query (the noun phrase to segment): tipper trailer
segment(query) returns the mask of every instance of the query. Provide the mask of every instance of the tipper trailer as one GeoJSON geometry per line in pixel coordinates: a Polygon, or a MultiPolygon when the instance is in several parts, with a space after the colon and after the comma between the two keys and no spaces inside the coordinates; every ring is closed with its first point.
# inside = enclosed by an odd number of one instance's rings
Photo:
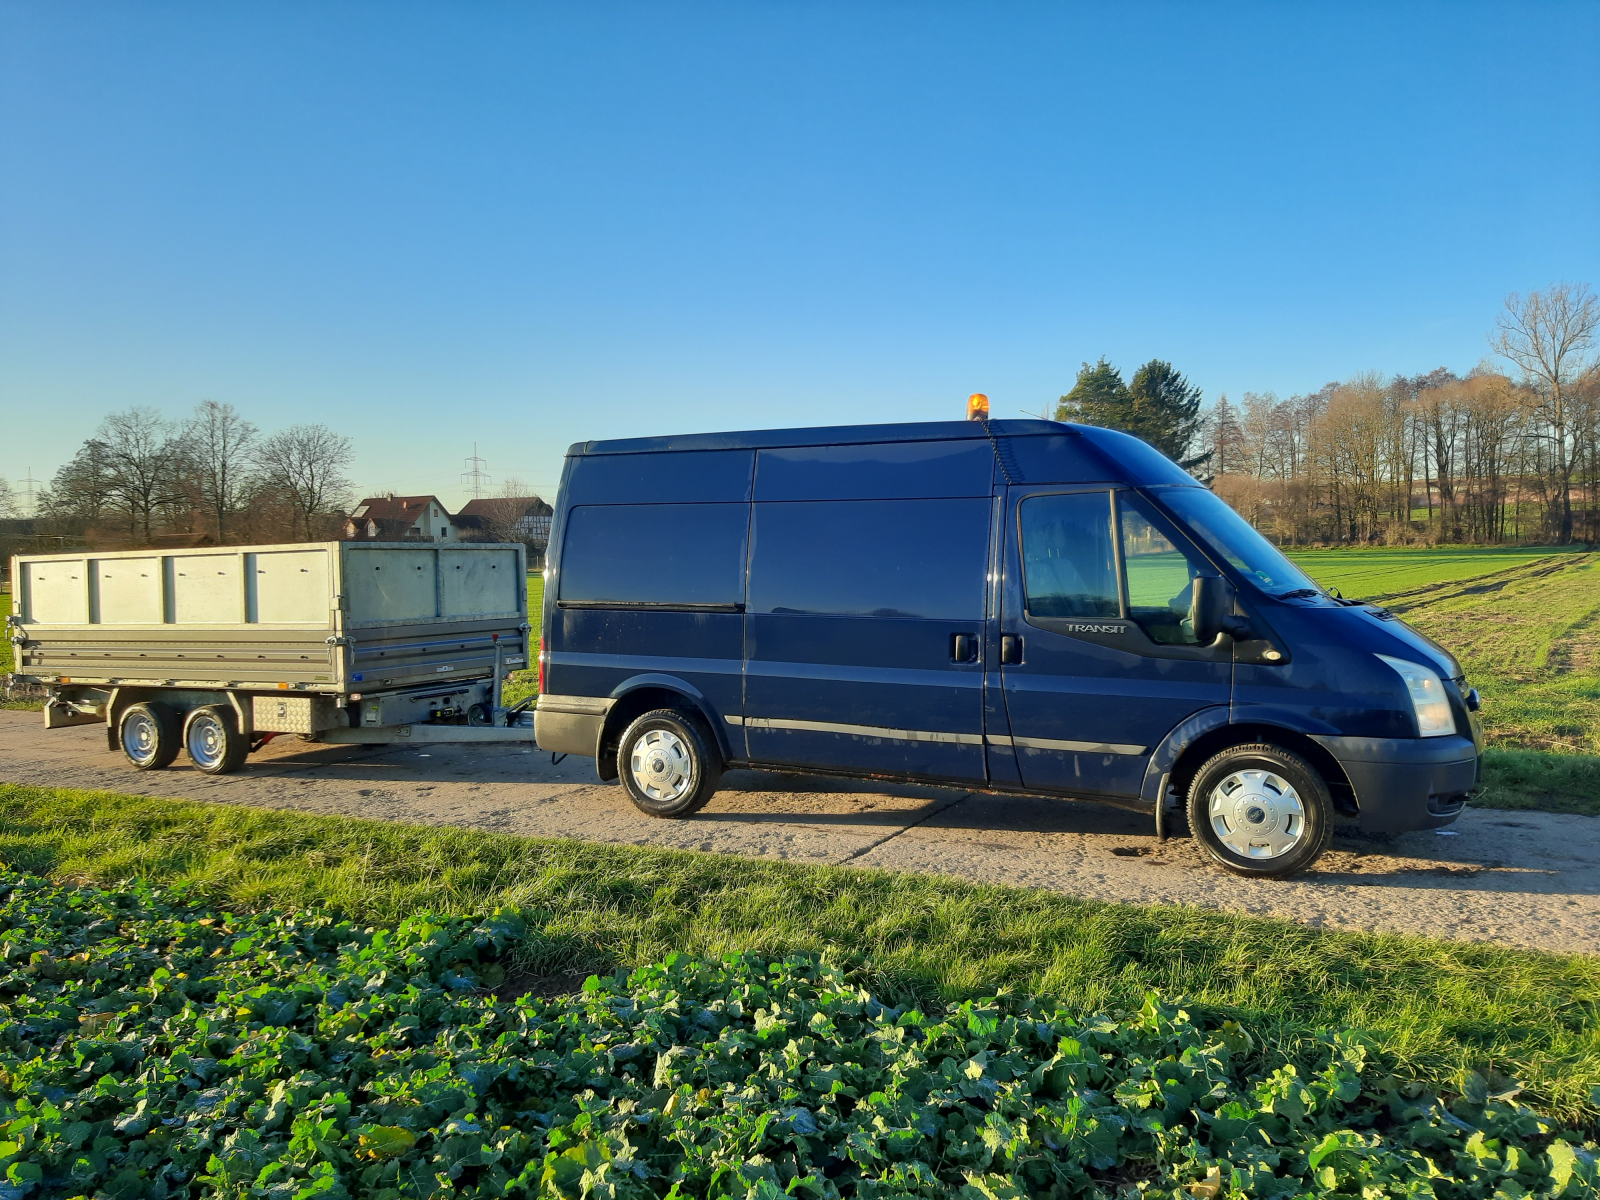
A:
{"type": "Polygon", "coordinates": [[[47,687],[46,728],[104,722],[109,749],[121,749],[140,770],[165,767],[184,749],[200,770],[218,775],[239,768],[248,753],[279,734],[325,743],[534,741],[527,705],[501,706],[504,673],[530,665],[525,549],[519,544],[320,543],[98,553],[84,551],[14,556],[12,611],[7,620],[18,680],[47,687]]]}

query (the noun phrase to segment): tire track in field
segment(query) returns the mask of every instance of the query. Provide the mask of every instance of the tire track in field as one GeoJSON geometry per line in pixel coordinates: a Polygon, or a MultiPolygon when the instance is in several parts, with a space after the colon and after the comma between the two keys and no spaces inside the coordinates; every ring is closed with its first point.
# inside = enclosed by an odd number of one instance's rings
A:
{"type": "Polygon", "coordinates": [[[1443,581],[1402,592],[1377,595],[1372,600],[1399,614],[1460,598],[1497,592],[1517,584],[1556,575],[1592,562],[1595,556],[1587,553],[1554,555],[1495,572],[1463,579],[1443,581]]]}

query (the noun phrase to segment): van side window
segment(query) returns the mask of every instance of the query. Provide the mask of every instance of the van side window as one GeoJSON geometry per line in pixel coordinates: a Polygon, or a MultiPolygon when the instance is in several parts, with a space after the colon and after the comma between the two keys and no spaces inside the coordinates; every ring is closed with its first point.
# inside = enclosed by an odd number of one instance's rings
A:
{"type": "Polygon", "coordinates": [[[756,503],[750,581],[750,612],[759,614],[899,617],[937,620],[982,621],[984,614],[984,565],[987,557],[991,503],[987,498],[756,503]]]}
{"type": "Polygon", "coordinates": [[[559,604],[579,606],[737,608],[744,602],[745,547],[749,520],[748,505],[707,503],[576,506],[570,511],[564,536],[559,588],[559,604]]]}
{"type": "Polygon", "coordinates": [[[1109,491],[1035,496],[1024,500],[1019,510],[1027,613],[1037,617],[1121,617],[1112,532],[1109,491]]]}
{"type": "Polygon", "coordinates": [[[1173,645],[1197,645],[1191,619],[1192,580],[1198,572],[1188,558],[1147,516],[1142,499],[1125,492],[1118,499],[1130,618],[1139,624],[1154,643],[1173,645]]]}

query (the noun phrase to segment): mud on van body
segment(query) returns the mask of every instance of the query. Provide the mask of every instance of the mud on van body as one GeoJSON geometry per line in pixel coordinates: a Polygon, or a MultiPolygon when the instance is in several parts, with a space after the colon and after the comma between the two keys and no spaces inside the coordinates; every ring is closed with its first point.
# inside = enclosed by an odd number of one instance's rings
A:
{"type": "Polygon", "coordinates": [[[1160,832],[1184,808],[1194,835],[1217,864],[1246,875],[1283,875],[1307,866],[1325,850],[1337,818],[1383,834],[1452,823],[1477,782],[1481,745],[1476,699],[1453,656],[1379,607],[1335,598],[1319,588],[1212,493],[1142,441],[1109,430],[1039,421],[995,421],[748,432],[576,444],[567,455],[548,560],[536,735],[542,749],[595,757],[602,779],[619,777],[635,805],[656,816],[687,816],[709,799],[724,768],[747,766],[1112,802],[1151,813],[1160,832]]]}

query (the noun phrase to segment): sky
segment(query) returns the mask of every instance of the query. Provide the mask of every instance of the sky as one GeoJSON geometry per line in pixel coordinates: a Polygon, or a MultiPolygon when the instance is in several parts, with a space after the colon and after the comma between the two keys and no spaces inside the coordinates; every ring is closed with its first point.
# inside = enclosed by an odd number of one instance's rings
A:
{"type": "Polygon", "coordinates": [[[1247,391],[1304,392],[1364,370],[1406,374],[1478,363],[1503,297],[1564,281],[1600,283],[1600,4],[1462,4],[580,3],[0,2],[0,477],[48,479],[107,413],[147,404],[178,418],[206,399],[233,404],[266,430],[318,420],[354,439],[357,491],[432,492],[456,506],[474,442],[497,488],[512,477],[550,495],[567,445],[580,440],[713,430],[961,418],[968,392],[986,391],[998,418],[1048,411],[1085,361],[1170,360],[1212,399],[1247,391]]]}

